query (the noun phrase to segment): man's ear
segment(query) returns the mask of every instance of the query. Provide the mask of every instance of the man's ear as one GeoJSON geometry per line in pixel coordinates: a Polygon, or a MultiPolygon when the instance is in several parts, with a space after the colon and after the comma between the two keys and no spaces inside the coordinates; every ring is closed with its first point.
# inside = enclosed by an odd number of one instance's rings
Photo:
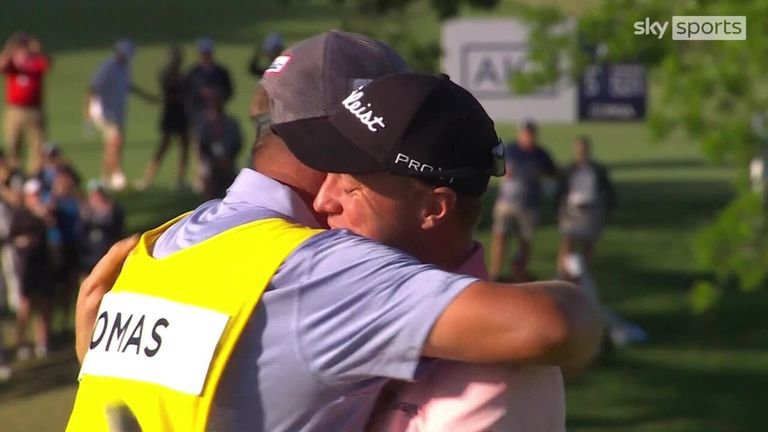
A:
{"type": "Polygon", "coordinates": [[[451,189],[447,187],[438,187],[431,190],[425,199],[426,201],[422,211],[421,228],[427,230],[432,229],[445,222],[450,214],[455,211],[456,207],[457,199],[456,193],[451,189]]]}

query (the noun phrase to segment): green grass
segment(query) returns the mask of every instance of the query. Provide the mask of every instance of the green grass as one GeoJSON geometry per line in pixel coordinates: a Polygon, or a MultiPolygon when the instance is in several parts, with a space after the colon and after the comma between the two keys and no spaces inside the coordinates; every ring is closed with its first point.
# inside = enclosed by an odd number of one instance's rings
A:
{"type": "MultiPolygon", "coordinates": [[[[562,164],[570,160],[570,143],[575,135],[585,133],[593,136],[596,156],[608,165],[618,189],[619,205],[596,251],[595,274],[604,303],[647,328],[652,339],[648,345],[605,354],[590,372],[568,383],[568,425],[570,431],[762,431],[763,390],[768,382],[768,331],[760,324],[768,303],[768,295],[729,294],[717,312],[694,320],[687,307],[688,288],[700,272],[692,261],[691,239],[697,229],[712,220],[715,213],[732,195],[728,183],[734,170],[706,163],[696,145],[677,135],[662,143],[652,144],[645,125],[589,123],[574,125],[549,124],[542,126],[542,140],[562,164]]],[[[267,31],[278,28],[292,41],[341,24],[341,14],[318,1],[307,7],[295,4],[274,6],[267,2],[225,1],[219,2],[185,1],[67,2],[10,0],[0,5],[0,38],[19,28],[39,33],[55,57],[55,66],[46,85],[51,139],[58,141],[87,178],[97,176],[101,149],[98,139],[83,135],[82,111],[83,93],[93,68],[109,55],[109,47],[116,38],[129,35],[140,43],[133,70],[136,83],[154,90],[166,44],[177,40],[185,44],[190,62],[194,38],[205,33],[218,40],[218,57],[231,68],[238,90],[229,110],[240,118],[248,139],[253,136],[244,115],[254,80],[246,74],[246,63],[254,46],[267,31]]],[[[18,378],[0,388],[0,428],[3,432],[62,430],[75,392],[76,365],[67,349],[55,352],[49,362],[22,364],[18,378]]],[[[167,156],[157,188],[147,193],[124,192],[117,197],[128,210],[128,225],[133,231],[147,228],[196,205],[196,197],[172,189],[175,151],[167,156]]],[[[158,107],[131,99],[125,160],[128,177],[138,178],[156,143],[158,107]]],[[[541,277],[553,275],[558,236],[550,210],[537,234],[532,270],[541,277]]],[[[486,208],[478,238],[487,242],[490,206],[486,208]]],[[[438,34],[435,22],[423,17],[425,35],[438,34]]],[[[513,127],[500,124],[500,133],[506,138],[513,138],[513,127]]],[[[580,2],[557,2],[577,13],[580,2]]],[[[503,2],[501,12],[512,11],[511,2],[503,2]]]]}

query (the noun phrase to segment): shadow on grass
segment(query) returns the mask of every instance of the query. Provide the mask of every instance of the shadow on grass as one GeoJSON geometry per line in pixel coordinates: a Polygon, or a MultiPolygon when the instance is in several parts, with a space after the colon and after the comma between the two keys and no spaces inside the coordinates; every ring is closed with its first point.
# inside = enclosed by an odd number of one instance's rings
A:
{"type": "MultiPolygon", "coordinates": [[[[632,359],[623,358],[618,360],[600,362],[601,373],[631,374],[629,381],[637,391],[633,393],[623,393],[617,403],[632,406],[630,411],[620,416],[581,415],[571,414],[568,421],[569,430],[588,428],[595,430],[625,430],[630,427],[658,423],[670,424],[681,421],[691,427],[675,427],[676,431],[697,432],[701,430],[731,432],[764,430],[764,390],[768,384],[768,377],[734,369],[722,370],[694,370],[632,359]]],[[[578,386],[583,384],[577,382],[572,385],[578,386]]]]}
{"type": "Polygon", "coordinates": [[[688,296],[695,281],[710,277],[705,272],[658,269],[642,265],[629,257],[616,254],[598,254],[595,263],[595,269],[602,269],[595,276],[602,303],[628,308],[627,318],[642,325],[652,337],[654,345],[679,346],[712,346],[745,349],[764,349],[768,344],[768,327],[755,324],[763,321],[768,305],[768,290],[746,293],[735,290],[725,291],[717,308],[705,315],[695,316],[689,306],[688,296]],[[648,305],[639,309],[631,307],[633,300],[648,305]]]}
{"type": "Polygon", "coordinates": [[[0,403],[6,400],[29,397],[60,387],[76,384],[79,370],[79,366],[74,351],[74,342],[66,346],[61,345],[51,351],[46,359],[27,361],[14,365],[14,374],[10,381],[0,384],[0,403]]]}
{"type": "Polygon", "coordinates": [[[38,35],[49,49],[57,53],[98,48],[110,48],[117,38],[132,37],[139,45],[146,44],[191,41],[204,35],[228,42],[245,42],[255,46],[268,31],[279,28],[287,41],[302,39],[309,34],[327,29],[328,23],[338,23],[340,19],[339,8],[327,2],[292,2],[280,0],[262,0],[258,1],[234,0],[212,3],[205,0],[168,0],[161,2],[146,0],[123,2],[89,0],[73,2],[61,2],[42,0],[5,0],[3,4],[3,12],[0,16],[0,37],[6,37],[13,31],[27,31],[38,35]]]}
{"type": "Polygon", "coordinates": [[[649,226],[671,228],[686,228],[710,221],[719,209],[723,207],[733,195],[731,187],[727,182],[694,180],[690,181],[651,181],[618,183],[617,188],[618,204],[609,221],[610,226],[626,228],[649,226]]]}
{"type": "Polygon", "coordinates": [[[703,159],[685,158],[681,159],[667,158],[650,158],[644,159],[628,160],[617,162],[611,162],[608,166],[612,173],[621,170],[644,169],[672,169],[695,168],[703,168],[712,166],[712,164],[703,159]]]}

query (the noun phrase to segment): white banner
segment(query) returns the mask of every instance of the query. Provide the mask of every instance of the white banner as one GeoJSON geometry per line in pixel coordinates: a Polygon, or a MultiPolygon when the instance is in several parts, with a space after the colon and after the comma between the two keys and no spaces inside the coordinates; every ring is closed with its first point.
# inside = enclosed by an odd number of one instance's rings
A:
{"type": "Polygon", "coordinates": [[[509,84],[511,73],[518,70],[525,70],[528,66],[528,29],[519,21],[512,19],[459,19],[446,22],[442,27],[443,69],[453,80],[467,89],[478,99],[489,114],[496,121],[513,121],[518,122],[524,120],[574,122],[576,117],[577,88],[565,78],[556,83],[531,94],[515,94],[509,84]]]}
{"type": "Polygon", "coordinates": [[[199,395],[202,391],[213,355],[229,318],[226,314],[218,312],[145,295],[121,292],[108,294],[103,297],[90,346],[80,372],[80,377],[88,374],[135,380],[158,384],[185,393],[199,395]]]}

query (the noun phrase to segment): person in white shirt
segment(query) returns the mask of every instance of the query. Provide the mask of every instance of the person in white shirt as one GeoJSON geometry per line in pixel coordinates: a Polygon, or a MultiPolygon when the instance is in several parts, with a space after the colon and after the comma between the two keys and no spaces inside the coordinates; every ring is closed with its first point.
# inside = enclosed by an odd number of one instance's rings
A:
{"type": "Polygon", "coordinates": [[[561,235],[561,241],[558,257],[558,271],[565,271],[565,259],[572,253],[576,252],[582,255],[586,266],[590,265],[595,243],[601,234],[607,212],[614,206],[615,202],[614,190],[605,167],[594,160],[591,155],[591,143],[589,137],[581,136],[576,139],[574,145],[575,161],[565,170],[558,189],[559,217],[559,228],[561,235]]]}

